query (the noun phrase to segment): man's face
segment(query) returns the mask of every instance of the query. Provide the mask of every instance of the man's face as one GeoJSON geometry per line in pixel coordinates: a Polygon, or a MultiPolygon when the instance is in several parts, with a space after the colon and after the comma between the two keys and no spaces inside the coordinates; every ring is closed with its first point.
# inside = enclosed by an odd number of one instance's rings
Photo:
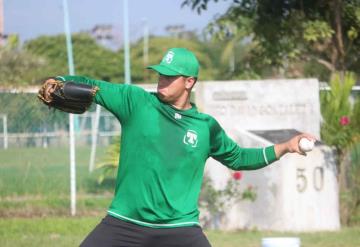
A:
{"type": "Polygon", "coordinates": [[[161,75],[160,73],[159,77],[157,89],[157,92],[160,99],[165,102],[170,102],[168,103],[174,102],[180,98],[186,91],[186,84],[187,78],[182,76],[171,76],[161,75]]]}

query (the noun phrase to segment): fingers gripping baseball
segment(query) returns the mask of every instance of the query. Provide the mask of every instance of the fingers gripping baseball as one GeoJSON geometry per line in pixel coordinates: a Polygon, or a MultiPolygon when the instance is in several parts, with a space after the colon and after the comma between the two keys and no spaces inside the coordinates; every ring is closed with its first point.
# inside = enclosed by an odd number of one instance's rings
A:
{"type": "Polygon", "coordinates": [[[306,152],[311,151],[312,149],[311,143],[313,145],[317,138],[312,135],[305,133],[304,133],[294,137],[288,141],[288,150],[290,153],[294,153],[295,152],[302,155],[306,155],[306,152]]]}

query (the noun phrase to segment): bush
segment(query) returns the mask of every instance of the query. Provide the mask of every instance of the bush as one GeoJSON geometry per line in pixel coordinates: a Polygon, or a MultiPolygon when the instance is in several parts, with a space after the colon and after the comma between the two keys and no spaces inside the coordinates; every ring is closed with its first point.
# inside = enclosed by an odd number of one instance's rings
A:
{"type": "Polygon", "coordinates": [[[360,149],[360,99],[356,100],[355,104],[351,104],[350,97],[352,88],[356,81],[354,74],[350,73],[341,74],[339,73],[333,75],[330,85],[331,89],[330,92],[324,92],[320,95],[321,103],[321,109],[323,120],[321,131],[322,140],[329,145],[335,147],[337,154],[337,160],[339,171],[340,197],[340,211],[342,223],[348,225],[353,223],[360,206],[360,149]]]}

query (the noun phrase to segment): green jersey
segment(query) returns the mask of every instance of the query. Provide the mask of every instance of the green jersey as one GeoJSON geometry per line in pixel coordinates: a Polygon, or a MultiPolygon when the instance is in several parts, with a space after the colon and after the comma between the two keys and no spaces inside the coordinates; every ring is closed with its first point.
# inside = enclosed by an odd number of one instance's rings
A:
{"type": "Polygon", "coordinates": [[[111,83],[78,76],[65,76],[57,78],[100,87],[94,100],[115,115],[122,126],[120,157],[114,198],[108,210],[108,214],[123,220],[150,227],[159,228],[166,228],[199,225],[199,219],[198,200],[206,161],[210,156],[233,170],[252,170],[261,168],[276,160],[274,146],[263,148],[241,148],[231,139],[227,135],[214,118],[206,114],[199,112],[193,103],[191,109],[179,110],[159,100],[156,93],[150,93],[137,86],[111,83]]]}

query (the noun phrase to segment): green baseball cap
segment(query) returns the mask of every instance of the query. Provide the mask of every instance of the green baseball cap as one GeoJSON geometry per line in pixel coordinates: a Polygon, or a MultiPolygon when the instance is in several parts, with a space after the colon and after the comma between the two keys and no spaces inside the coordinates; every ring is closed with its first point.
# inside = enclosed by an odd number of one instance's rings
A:
{"type": "Polygon", "coordinates": [[[148,66],[147,69],[151,69],[156,71],[160,74],[170,76],[176,76],[181,75],[185,76],[198,77],[199,63],[196,57],[192,52],[185,48],[170,48],[160,62],[160,64],[156,65],[148,66]]]}

